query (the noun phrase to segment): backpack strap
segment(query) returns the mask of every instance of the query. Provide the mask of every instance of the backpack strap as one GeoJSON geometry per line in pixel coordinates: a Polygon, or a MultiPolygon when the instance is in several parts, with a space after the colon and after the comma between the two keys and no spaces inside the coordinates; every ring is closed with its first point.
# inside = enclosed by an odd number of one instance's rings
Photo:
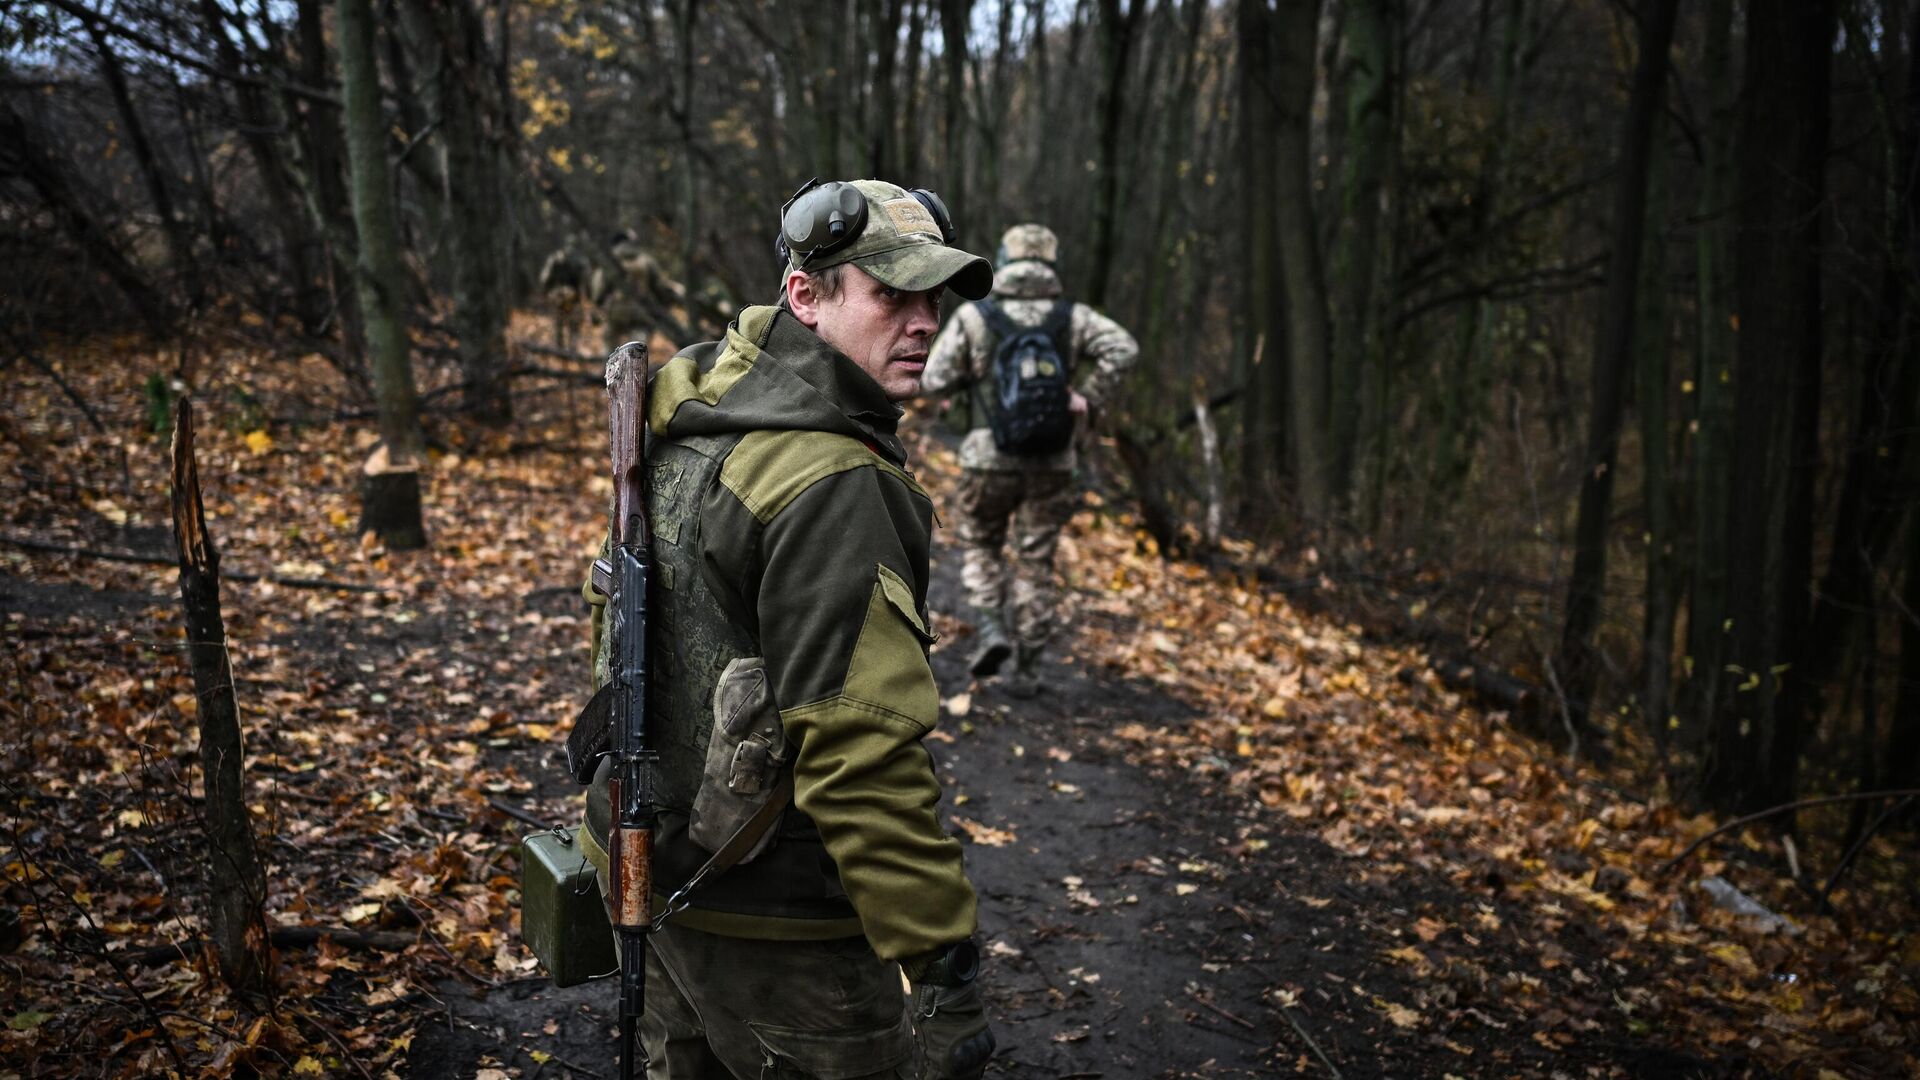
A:
{"type": "Polygon", "coordinates": [[[978,309],[986,323],[988,329],[997,342],[1004,340],[1017,330],[1007,314],[989,297],[974,302],[974,306],[978,309]]]}
{"type": "Polygon", "coordinates": [[[1053,341],[1056,351],[1062,359],[1070,378],[1077,364],[1077,357],[1072,346],[1071,334],[1072,318],[1075,307],[1073,300],[1062,297],[1055,304],[1041,325],[1041,329],[1053,341]]]}

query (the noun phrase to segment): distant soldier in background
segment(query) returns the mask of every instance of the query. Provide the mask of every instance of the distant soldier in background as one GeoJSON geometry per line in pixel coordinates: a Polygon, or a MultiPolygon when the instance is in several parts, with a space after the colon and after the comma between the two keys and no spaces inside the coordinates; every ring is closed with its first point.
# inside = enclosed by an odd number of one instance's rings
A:
{"type": "Polygon", "coordinates": [[[1060,531],[1075,509],[1073,434],[1119,385],[1139,353],[1135,338],[1117,323],[1087,305],[1065,299],[1055,268],[1059,241],[1047,227],[1032,223],[1013,226],[1002,237],[991,296],[958,309],[931,347],[921,394],[935,396],[957,391],[970,429],[961,446],[962,479],[958,495],[958,535],[963,547],[962,580],[978,626],[979,642],[969,663],[972,674],[983,679],[996,673],[1011,654],[1017,663],[1008,691],[1029,698],[1044,688],[1036,673],[1044,648],[1058,627],[1058,593],[1051,566],[1060,531]],[[1012,523],[1013,560],[1002,556],[1012,523]]]}
{"type": "Polygon", "coordinates": [[[604,325],[605,345],[608,352],[628,341],[648,340],[654,320],[649,311],[658,303],[657,294],[663,292],[670,295],[677,286],[667,279],[658,262],[642,245],[630,230],[624,230],[613,238],[611,251],[619,268],[617,272],[600,265],[592,271],[587,296],[595,306],[604,325]]]}
{"type": "Polygon", "coordinates": [[[539,274],[539,284],[553,313],[557,343],[560,349],[565,350],[570,348],[573,327],[581,310],[582,288],[585,282],[584,268],[581,259],[573,253],[570,246],[563,245],[552,252],[545,261],[539,274]]]}

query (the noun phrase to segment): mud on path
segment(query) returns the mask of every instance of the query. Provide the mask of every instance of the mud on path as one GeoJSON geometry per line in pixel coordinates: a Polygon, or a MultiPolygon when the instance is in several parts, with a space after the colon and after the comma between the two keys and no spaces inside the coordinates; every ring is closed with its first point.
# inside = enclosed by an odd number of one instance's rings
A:
{"type": "MultiPolygon", "coordinates": [[[[1497,882],[1463,884],[1416,873],[1382,876],[1255,802],[1225,794],[1182,772],[1139,763],[1139,744],[1114,735],[1126,725],[1178,729],[1194,713],[1149,682],[1122,678],[1083,656],[1049,662],[1050,691],[1033,701],[1014,701],[995,680],[971,685],[963,668],[972,628],[958,619],[957,551],[941,548],[931,602],[943,639],[932,658],[950,713],[929,743],[946,789],[950,830],[967,842],[968,871],[979,892],[983,982],[1000,1049],[987,1075],[1014,1078],[1238,1077],[1288,1075],[1370,1077],[1522,1076],[1619,1077],[1749,1075],[1752,1069],[1678,1056],[1628,1034],[1623,1023],[1603,1015],[1617,986],[1646,976],[1610,960],[1608,943],[1587,938],[1578,921],[1546,952],[1514,938],[1497,882]],[[1385,959],[1410,944],[1429,913],[1447,925],[1480,923],[1478,970],[1428,973],[1385,959]],[[1536,1037],[1537,993],[1508,994],[1515,983],[1560,1001],[1546,1020],[1564,1024],[1566,1003],[1586,1001],[1600,1019],[1573,1045],[1536,1037]],[[1395,1010],[1438,1007],[1461,1017],[1443,1027],[1398,1024],[1395,1010]]],[[[444,983],[413,1039],[407,1076],[464,1079],[494,1068],[518,1076],[612,1076],[613,991],[603,982],[560,991],[529,977],[483,993],[444,983]]],[[[552,821],[575,820],[578,800],[553,760],[517,747],[516,771],[534,783],[525,805],[552,821]]],[[[578,601],[549,589],[527,602],[549,618],[570,613],[578,601]]]]}

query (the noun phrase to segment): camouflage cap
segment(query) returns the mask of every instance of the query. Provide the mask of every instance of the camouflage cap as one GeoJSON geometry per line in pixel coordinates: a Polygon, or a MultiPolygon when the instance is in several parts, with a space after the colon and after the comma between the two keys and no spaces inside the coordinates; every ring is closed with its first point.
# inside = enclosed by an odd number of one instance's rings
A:
{"type": "Polygon", "coordinates": [[[1002,266],[1012,262],[1024,260],[1038,260],[1050,264],[1057,263],[1058,240],[1055,234],[1045,226],[1035,223],[1023,223],[1011,227],[1003,234],[996,262],[1002,266]]]}
{"type": "MultiPolygon", "coordinates": [[[[850,246],[814,260],[806,268],[813,271],[850,261],[876,279],[893,288],[917,292],[945,285],[969,301],[985,297],[992,288],[992,265],[985,259],[945,243],[938,223],[924,205],[906,189],[880,180],[860,180],[851,182],[867,201],[867,219],[861,234],[850,246]]],[[[790,255],[788,267],[799,269],[800,254],[790,255]]]]}

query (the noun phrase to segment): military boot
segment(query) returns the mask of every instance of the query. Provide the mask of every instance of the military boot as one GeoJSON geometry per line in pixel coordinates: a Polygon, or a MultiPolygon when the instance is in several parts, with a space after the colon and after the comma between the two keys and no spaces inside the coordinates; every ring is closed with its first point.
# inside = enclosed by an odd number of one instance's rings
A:
{"type": "Polygon", "coordinates": [[[969,671],[975,678],[987,678],[997,673],[1002,665],[1013,652],[1013,646],[998,612],[986,609],[976,609],[979,644],[969,661],[969,671]]]}
{"type": "Polygon", "coordinates": [[[1016,668],[1007,685],[1007,691],[1013,697],[1024,700],[1033,698],[1043,692],[1045,688],[1038,675],[1043,645],[1021,642],[1017,649],[1016,668]]]}

